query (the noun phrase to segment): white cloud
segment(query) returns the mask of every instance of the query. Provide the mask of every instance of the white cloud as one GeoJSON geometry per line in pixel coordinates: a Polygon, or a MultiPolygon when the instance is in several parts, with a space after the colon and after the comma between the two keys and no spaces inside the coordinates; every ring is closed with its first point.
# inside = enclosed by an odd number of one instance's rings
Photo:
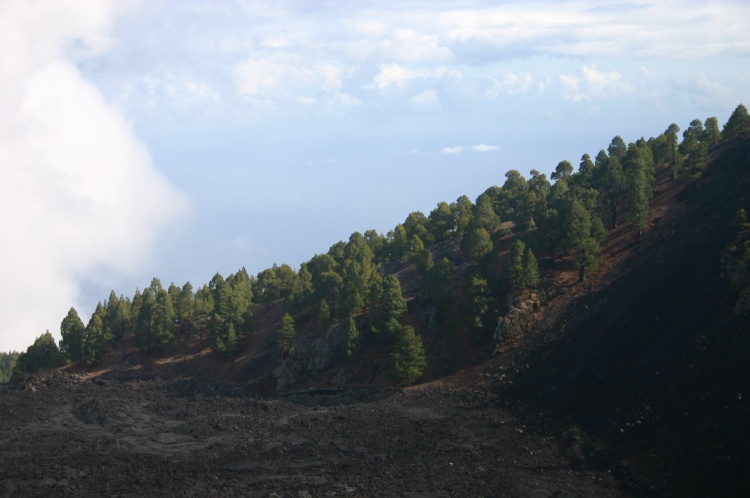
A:
{"type": "Polygon", "coordinates": [[[419,105],[431,105],[437,103],[438,99],[437,95],[437,91],[433,89],[428,89],[412,97],[413,102],[419,105]]]}
{"type": "Polygon", "coordinates": [[[340,66],[332,64],[308,64],[300,56],[275,53],[269,55],[250,59],[238,63],[233,67],[237,93],[256,102],[263,102],[273,105],[283,105],[291,100],[306,105],[328,102],[350,106],[359,105],[359,99],[341,90],[346,79],[350,78],[355,71],[353,66],[340,66]]]}
{"type": "Polygon", "coordinates": [[[582,66],[580,75],[560,75],[558,79],[563,88],[566,98],[575,102],[590,101],[597,99],[606,98],[624,94],[629,94],[633,92],[633,86],[626,82],[619,71],[598,71],[595,65],[590,66],[582,66]]]}
{"type": "Polygon", "coordinates": [[[498,98],[501,93],[507,96],[516,96],[527,92],[532,87],[534,80],[530,73],[526,72],[519,74],[512,72],[508,72],[501,80],[492,78],[493,84],[485,91],[484,96],[493,99],[498,98]]]}
{"type": "Polygon", "coordinates": [[[458,146],[446,147],[441,150],[441,153],[446,154],[456,154],[460,153],[464,150],[464,146],[456,145],[458,146]]]}
{"type": "Polygon", "coordinates": [[[79,71],[68,58],[68,47],[75,46],[77,55],[96,53],[107,48],[108,28],[116,14],[114,2],[70,1],[64,2],[17,2],[0,4],[0,53],[14,55],[0,59],[0,164],[3,180],[0,184],[0,223],[6,235],[0,248],[0,273],[7,284],[0,291],[0,314],[4,320],[0,335],[0,350],[24,349],[47,329],[59,335],[59,324],[71,305],[78,308],[84,322],[89,318],[80,307],[81,281],[104,281],[108,275],[134,273],[143,268],[160,233],[189,209],[188,201],[154,168],[145,146],[139,141],[124,118],[79,71]]]}
{"type": "Polygon", "coordinates": [[[482,152],[489,152],[499,150],[499,147],[494,145],[483,144],[479,144],[471,147],[473,151],[482,152]]]}
{"type": "Polygon", "coordinates": [[[391,64],[381,64],[379,73],[374,77],[373,82],[374,87],[384,89],[392,85],[399,87],[404,87],[411,81],[418,78],[423,78],[429,75],[427,71],[411,70],[394,62],[391,64]]]}
{"type": "Polygon", "coordinates": [[[673,87],[680,93],[685,93],[698,108],[707,112],[714,112],[718,109],[732,108],[742,97],[738,95],[734,95],[729,88],[717,82],[710,79],[704,74],[699,74],[686,77],[676,78],[671,82],[673,87]]]}

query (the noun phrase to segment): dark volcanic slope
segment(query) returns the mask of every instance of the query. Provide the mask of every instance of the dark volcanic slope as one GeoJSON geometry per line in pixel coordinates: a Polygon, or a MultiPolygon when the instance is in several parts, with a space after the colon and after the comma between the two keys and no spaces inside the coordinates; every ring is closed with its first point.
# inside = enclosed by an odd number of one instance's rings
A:
{"type": "Polygon", "coordinates": [[[679,196],[684,211],[675,222],[658,225],[635,243],[641,245],[625,263],[622,275],[596,293],[587,296],[537,333],[538,347],[515,361],[529,365],[502,392],[510,404],[518,402],[531,408],[527,413],[541,413],[548,429],[560,424],[579,424],[602,449],[595,461],[612,469],[627,485],[630,493],[689,495],[749,495],[747,472],[750,468],[750,316],[733,316],[726,306],[727,282],[719,276],[718,253],[732,241],[737,228],[730,226],[737,208],[750,208],[750,143],[733,141],[713,152],[715,158],[707,175],[695,185],[689,186],[679,196]]]}

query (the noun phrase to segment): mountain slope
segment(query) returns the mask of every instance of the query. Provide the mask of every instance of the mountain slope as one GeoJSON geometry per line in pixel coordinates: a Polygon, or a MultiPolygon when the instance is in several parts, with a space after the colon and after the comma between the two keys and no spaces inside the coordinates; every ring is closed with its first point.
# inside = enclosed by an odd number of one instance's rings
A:
{"type": "Polygon", "coordinates": [[[515,353],[516,376],[497,387],[506,404],[519,408],[543,430],[556,430],[578,424],[593,441],[593,446],[603,448],[590,463],[608,466],[629,484],[629,492],[683,495],[726,495],[747,491],[746,473],[750,446],[750,367],[750,316],[734,316],[725,304],[728,283],[719,276],[718,255],[732,240],[737,229],[731,225],[736,210],[750,206],[750,143],[734,140],[715,149],[707,176],[679,193],[681,215],[666,223],[659,223],[642,238],[632,241],[636,245],[620,266],[620,274],[602,279],[609,282],[592,293],[575,299],[559,313],[550,313],[535,332],[528,349],[515,353]]]}

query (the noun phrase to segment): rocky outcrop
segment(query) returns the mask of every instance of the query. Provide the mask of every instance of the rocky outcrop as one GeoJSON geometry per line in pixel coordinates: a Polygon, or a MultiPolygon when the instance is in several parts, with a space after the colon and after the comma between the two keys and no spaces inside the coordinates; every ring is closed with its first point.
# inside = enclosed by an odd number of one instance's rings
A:
{"type": "Polygon", "coordinates": [[[497,350],[501,351],[513,347],[521,338],[534,324],[537,320],[537,311],[541,305],[538,298],[535,294],[530,298],[525,299],[517,295],[508,295],[508,313],[498,319],[498,324],[494,333],[494,338],[497,350]]]}
{"type": "Polygon", "coordinates": [[[283,389],[296,384],[308,378],[317,374],[339,362],[343,357],[343,349],[346,332],[346,322],[340,322],[329,327],[323,335],[309,340],[296,347],[289,355],[282,364],[273,371],[277,389],[283,389]]]}

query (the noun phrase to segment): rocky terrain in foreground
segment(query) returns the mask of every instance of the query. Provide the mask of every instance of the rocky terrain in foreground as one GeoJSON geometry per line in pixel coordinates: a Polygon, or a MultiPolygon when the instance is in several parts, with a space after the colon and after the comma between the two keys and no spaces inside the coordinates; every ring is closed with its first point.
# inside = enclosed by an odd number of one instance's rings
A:
{"type": "Polygon", "coordinates": [[[540,436],[518,422],[513,415],[499,408],[485,381],[464,389],[444,383],[405,390],[312,390],[260,398],[236,390],[193,381],[142,380],[129,382],[93,381],[66,374],[28,378],[18,385],[0,385],[0,495],[7,496],[373,496],[433,497],[464,496],[618,496],[617,488],[607,469],[586,470],[579,465],[589,450],[574,428],[560,438],[540,436]]]}

